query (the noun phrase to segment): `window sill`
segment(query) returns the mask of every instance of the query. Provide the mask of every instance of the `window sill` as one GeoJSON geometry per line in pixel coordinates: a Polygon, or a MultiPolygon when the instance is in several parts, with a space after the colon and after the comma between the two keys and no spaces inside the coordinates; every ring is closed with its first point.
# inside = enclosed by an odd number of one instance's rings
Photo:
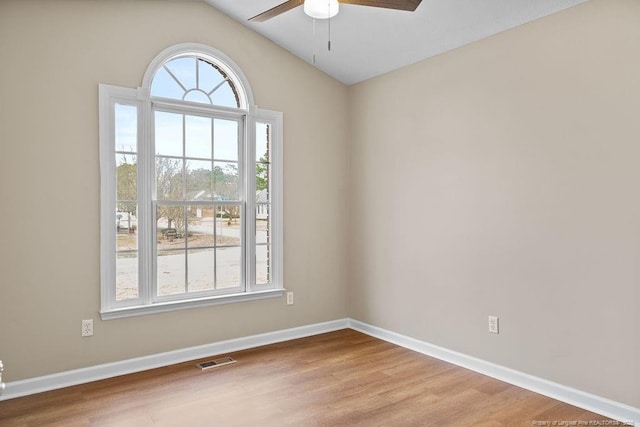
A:
{"type": "Polygon", "coordinates": [[[137,306],[108,310],[104,310],[100,312],[102,320],[108,320],[145,315],[173,311],[193,308],[232,303],[256,300],[269,298],[280,297],[284,294],[285,289],[279,288],[252,292],[226,295],[181,301],[176,301],[157,303],[141,306],[137,306]]]}

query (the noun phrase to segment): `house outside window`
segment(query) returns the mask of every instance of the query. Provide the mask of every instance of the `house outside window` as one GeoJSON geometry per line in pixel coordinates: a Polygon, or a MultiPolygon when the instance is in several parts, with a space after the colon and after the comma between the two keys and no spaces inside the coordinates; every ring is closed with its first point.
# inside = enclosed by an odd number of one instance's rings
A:
{"type": "Polygon", "coordinates": [[[162,51],[148,67],[141,88],[134,89],[100,84],[101,243],[101,315],[105,319],[282,295],[282,113],[258,109],[254,105],[249,84],[239,68],[223,54],[207,46],[196,44],[181,44],[162,51]]]}

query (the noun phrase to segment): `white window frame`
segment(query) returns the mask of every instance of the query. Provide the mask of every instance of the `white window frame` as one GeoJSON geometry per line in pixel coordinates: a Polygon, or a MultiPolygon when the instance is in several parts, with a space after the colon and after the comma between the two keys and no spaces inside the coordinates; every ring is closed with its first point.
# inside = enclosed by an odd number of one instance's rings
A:
{"type": "Polygon", "coordinates": [[[209,46],[189,43],[176,45],[164,50],[150,64],[145,74],[142,87],[135,89],[99,84],[99,115],[101,202],[101,315],[103,320],[220,304],[282,296],[284,292],[283,271],[283,116],[281,112],[259,109],[254,105],[250,86],[239,68],[225,55],[209,46]],[[185,114],[192,112],[229,116],[244,122],[239,159],[243,185],[240,191],[243,204],[242,258],[244,283],[240,292],[191,297],[187,294],[180,299],[155,296],[156,245],[155,238],[155,184],[153,120],[155,108],[170,109],[185,114]],[[116,219],[115,104],[131,105],[137,108],[138,238],[138,298],[116,301],[116,235],[113,230],[116,219]],[[238,109],[152,97],[149,92],[155,72],[171,59],[186,55],[196,55],[220,66],[231,79],[238,90],[240,105],[238,109]],[[271,198],[270,220],[272,261],[270,283],[266,285],[255,285],[255,243],[256,195],[255,182],[256,158],[255,153],[256,126],[259,122],[271,125],[270,144],[271,170],[270,174],[271,198]]]}

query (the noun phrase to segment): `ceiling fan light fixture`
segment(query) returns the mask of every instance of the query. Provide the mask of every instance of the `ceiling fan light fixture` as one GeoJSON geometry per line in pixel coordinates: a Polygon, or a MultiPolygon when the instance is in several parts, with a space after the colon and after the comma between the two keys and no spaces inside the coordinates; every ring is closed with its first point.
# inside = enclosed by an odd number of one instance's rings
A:
{"type": "Polygon", "coordinates": [[[335,16],[339,11],[339,4],[338,0],[304,0],[304,12],[309,16],[315,19],[327,19],[335,16]]]}

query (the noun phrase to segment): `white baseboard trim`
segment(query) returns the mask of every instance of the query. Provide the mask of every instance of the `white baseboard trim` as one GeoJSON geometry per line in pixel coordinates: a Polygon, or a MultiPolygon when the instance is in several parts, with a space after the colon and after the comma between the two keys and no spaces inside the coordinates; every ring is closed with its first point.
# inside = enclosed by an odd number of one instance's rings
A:
{"type": "Polygon", "coordinates": [[[640,409],[556,383],[457,352],[406,336],[352,319],[340,319],[331,321],[240,338],[110,363],[84,368],[18,381],[6,383],[5,391],[0,397],[0,401],[90,382],[203,358],[315,335],[342,329],[349,328],[403,347],[474,371],[552,398],[622,422],[633,422],[635,426],[640,426],[640,409]]]}
{"type": "Polygon", "coordinates": [[[4,393],[0,397],[0,401],[90,382],[189,361],[223,354],[275,343],[301,338],[348,328],[349,319],[341,319],[332,321],[277,331],[188,348],[115,362],[84,368],[7,383],[4,393]]]}
{"type": "Polygon", "coordinates": [[[406,336],[358,321],[350,318],[347,327],[371,336],[468,369],[517,386],[590,411],[612,419],[640,426],[640,409],[556,383],[454,351],[406,336]]]}

